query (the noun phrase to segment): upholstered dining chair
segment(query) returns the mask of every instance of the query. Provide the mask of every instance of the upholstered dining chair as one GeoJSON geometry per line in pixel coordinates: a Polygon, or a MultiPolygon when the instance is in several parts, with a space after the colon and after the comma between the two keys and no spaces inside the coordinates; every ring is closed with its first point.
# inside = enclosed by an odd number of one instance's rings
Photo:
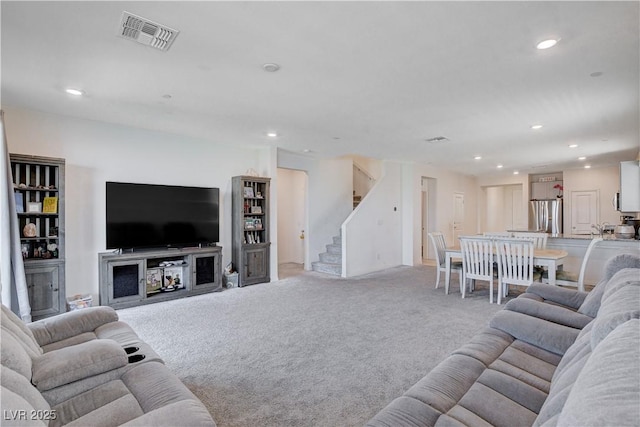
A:
{"type": "Polygon", "coordinates": [[[482,280],[488,282],[490,292],[489,297],[490,303],[493,303],[493,283],[494,279],[493,242],[491,238],[476,236],[461,236],[460,239],[462,257],[463,271],[462,298],[464,298],[466,293],[467,283],[470,279],[470,289],[475,288],[475,280],[482,280]]]}
{"type": "Polygon", "coordinates": [[[502,297],[508,296],[508,285],[529,286],[533,284],[533,280],[534,268],[533,264],[534,248],[534,240],[519,239],[496,239],[495,244],[497,256],[498,272],[498,304],[501,304],[502,297]]]}
{"type": "MultiPolygon", "coordinates": [[[[437,264],[437,275],[435,289],[437,289],[439,285],[441,272],[446,270],[446,258],[445,260],[446,243],[443,234],[440,232],[432,232],[428,234],[433,246],[437,264]]],[[[458,261],[451,261],[450,267],[452,271],[457,271],[459,275],[460,285],[462,288],[462,263],[458,261]]]]}
{"type": "MultiPolygon", "coordinates": [[[[584,255],[579,273],[576,273],[571,271],[567,271],[563,269],[556,271],[556,285],[575,286],[577,287],[579,291],[585,291],[584,284],[584,279],[588,260],[593,250],[597,244],[603,240],[600,236],[592,239],[587,248],[584,255]]],[[[541,281],[547,283],[548,283],[548,273],[546,270],[542,275],[541,281]]]]}

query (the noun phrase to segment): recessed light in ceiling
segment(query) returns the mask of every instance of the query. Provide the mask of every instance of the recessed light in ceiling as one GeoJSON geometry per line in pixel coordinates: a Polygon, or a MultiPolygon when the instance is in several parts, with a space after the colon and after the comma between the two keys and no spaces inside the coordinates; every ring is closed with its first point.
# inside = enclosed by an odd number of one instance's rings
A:
{"type": "Polygon", "coordinates": [[[570,148],[577,148],[578,146],[578,144],[571,144],[567,146],[570,148]]]}
{"type": "Polygon", "coordinates": [[[271,138],[275,138],[279,135],[275,132],[270,132],[266,134],[268,135],[267,136],[271,138]]]}
{"type": "Polygon", "coordinates": [[[81,96],[85,93],[82,90],[73,88],[68,88],[64,91],[68,94],[76,96],[81,96]]]}
{"type": "Polygon", "coordinates": [[[513,173],[514,175],[518,175],[519,173],[519,171],[514,171],[513,173]]]}
{"type": "Polygon", "coordinates": [[[540,129],[544,126],[540,124],[535,124],[531,126],[531,129],[536,130],[540,129]]]}
{"type": "Polygon", "coordinates": [[[577,159],[582,161],[587,159],[586,158],[585,156],[584,156],[582,156],[577,159]]]}
{"type": "Polygon", "coordinates": [[[585,165],[584,168],[586,169],[590,169],[591,167],[591,165],[585,165]]]}
{"type": "Polygon", "coordinates": [[[277,72],[280,68],[280,66],[278,64],[274,63],[266,63],[264,64],[263,65],[263,69],[268,72],[277,72]]]}
{"type": "Polygon", "coordinates": [[[478,156],[474,156],[474,160],[481,160],[482,158],[482,156],[476,155],[478,156]]]}
{"type": "Polygon", "coordinates": [[[498,164],[496,167],[499,169],[503,168],[503,165],[502,164],[498,164]]]}
{"type": "Polygon", "coordinates": [[[537,49],[542,50],[550,48],[556,45],[559,40],[560,39],[548,39],[538,43],[536,46],[537,49]]]}

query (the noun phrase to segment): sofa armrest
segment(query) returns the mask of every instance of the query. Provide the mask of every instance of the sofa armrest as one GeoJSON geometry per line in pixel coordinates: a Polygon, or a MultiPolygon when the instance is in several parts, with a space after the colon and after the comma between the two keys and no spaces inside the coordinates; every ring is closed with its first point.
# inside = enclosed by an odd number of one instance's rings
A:
{"type": "Polygon", "coordinates": [[[527,298],[516,298],[505,304],[505,309],[521,313],[541,319],[547,320],[554,323],[574,328],[581,329],[593,320],[593,318],[558,305],[550,304],[527,298]]]}
{"type": "Polygon", "coordinates": [[[128,362],[128,356],[122,347],[113,340],[95,340],[49,352],[33,360],[32,369],[32,382],[38,390],[45,391],[86,378],[125,366],[128,362]]]}
{"type": "Polygon", "coordinates": [[[180,425],[189,426],[196,426],[215,427],[216,425],[211,416],[202,403],[194,400],[184,400],[172,403],[149,412],[122,425],[121,427],[136,427],[159,426],[169,426],[171,427],[180,425]]]}
{"type": "Polygon", "coordinates": [[[559,355],[563,355],[566,351],[574,342],[577,338],[580,330],[514,311],[506,310],[502,310],[495,314],[490,321],[490,327],[497,329],[502,330],[515,338],[559,355]]]}
{"type": "Polygon", "coordinates": [[[116,312],[113,308],[105,306],[98,306],[64,313],[59,315],[37,321],[27,325],[32,332],[36,340],[41,347],[51,343],[67,339],[80,334],[93,331],[100,326],[118,320],[118,316],[116,312]]]}
{"type": "Polygon", "coordinates": [[[542,298],[577,310],[582,304],[588,293],[584,292],[563,288],[546,284],[541,284],[535,283],[527,288],[526,292],[535,294],[542,298]]]}

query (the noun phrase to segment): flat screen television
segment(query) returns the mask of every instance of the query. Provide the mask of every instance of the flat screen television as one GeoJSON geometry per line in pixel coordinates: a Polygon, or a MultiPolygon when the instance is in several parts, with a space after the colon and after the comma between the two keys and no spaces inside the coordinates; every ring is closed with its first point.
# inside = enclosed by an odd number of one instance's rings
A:
{"type": "Polygon", "coordinates": [[[183,247],[216,244],[219,240],[219,188],[211,188],[111,182],[106,182],[106,249],[125,249],[171,247],[183,247]]]}

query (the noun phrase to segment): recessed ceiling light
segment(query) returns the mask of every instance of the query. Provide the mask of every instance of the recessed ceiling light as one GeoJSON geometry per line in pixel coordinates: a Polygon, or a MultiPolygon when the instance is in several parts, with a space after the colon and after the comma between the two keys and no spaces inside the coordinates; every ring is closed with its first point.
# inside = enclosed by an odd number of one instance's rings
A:
{"type": "Polygon", "coordinates": [[[542,50],[550,48],[556,45],[558,41],[557,39],[548,39],[538,43],[536,46],[537,49],[542,50]]]}
{"type": "Polygon", "coordinates": [[[279,135],[275,132],[270,132],[266,134],[268,135],[266,136],[273,138],[275,138],[279,135]]]}
{"type": "Polygon", "coordinates": [[[85,93],[82,90],[73,88],[68,88],[64,91],[69,94],[72,95],[77,96],[81,96],[85,93]]]}
{"type": "Polygon", "coordinates": [[[586,157],[584,156],[582,156],[577,159],[580,160],[583,161],[581,160],[586,160],[586,157]]]}
{"type": "Polygon", "coordinates": [[[584,168],[587,169],[591,168],[591,165],[585,165],[584,168]]]}
{"type": "Polygon", "coordinates": [[[567,147],[572,148],[577,148],[578,146],[578,144],[571,144],[567,147]]]}
{"type": "Polygon", "coordinates": [[[518,175],[519,173],[519,171],[514,171],[513,173],[514,175],[518,175]]]}
{"type": "Polygon", "coordinates": [[[474,160],[478,160],[482,159],[482,157],[478,155],[474,157],[474,160]]]}
{"type": "Polygon", "coordinates": [[[535,124],[531,126],[531,129],[536,130],[540,129],[544,126],[540,124],[535,124]]]}
{"type": "Polygon", "coordinates": [[[278,64],[274,63],[266,63],[264,64],[263,65],[263,69],[268,72],[277,72],[280,68],[280,66],[278,64]]]}
{"type": "Polygon", "coordinates": [[[498,164],[497,167],[498,169],[503,168],[503,165],[502,164],[498,164]]]}

